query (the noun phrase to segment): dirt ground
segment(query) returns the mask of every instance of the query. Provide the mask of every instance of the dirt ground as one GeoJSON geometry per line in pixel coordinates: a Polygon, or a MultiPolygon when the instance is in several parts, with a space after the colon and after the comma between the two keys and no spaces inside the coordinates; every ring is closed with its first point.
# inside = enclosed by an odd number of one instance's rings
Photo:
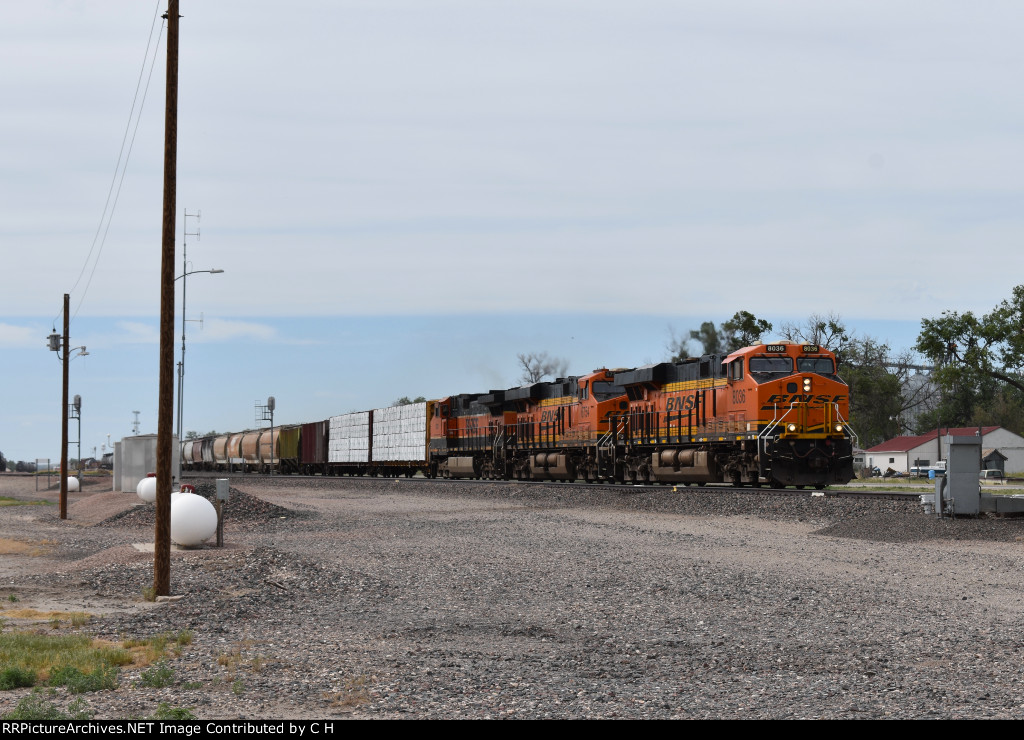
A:
{"type": "MultiPolygon", "coordinates": [[[[66,618],[76,612],[101,613],[130,612],[154,607],[152,602],[125,603],[122,598],[110,598],[83,590],[72,590],[63,585],[58,588],[24,585],[24,576],[46,574],[54,569],[54,561],[50,556],[58,546],[59,538],[56,532],[51,538],[34,523],[31,534],[19,535],[16,528],[18,520],[27,521],[35,514],[35,506],[20,505],[14,508],[9,515],[15,526],[0,535],[0,587],[17,585],[18,601],[0,601],[0,616],[12,626],[30,626],[54,618],[66,618]]],[[[110,491],[111,477],[86,477],[81,491],[68,493],[68,518],[66,524],[87,528],[141,503],[136,495],[110,491]]],[[[0,501],[4,497],[26,502],[39,502],[53,510],[55,518],[59,511],[60,493],[57,476],[52,477],[48,489],[46,477],[14,474],[0,474],[0,501]]],[[[105,558],[119,555],[121,559],[152,559],[151,555],[129,546],[119,548],[117,553],[104,553],[105,558]]],[[[86,557],[75,562],[80,567],[87,566],[90,558],[86,557]]]]}

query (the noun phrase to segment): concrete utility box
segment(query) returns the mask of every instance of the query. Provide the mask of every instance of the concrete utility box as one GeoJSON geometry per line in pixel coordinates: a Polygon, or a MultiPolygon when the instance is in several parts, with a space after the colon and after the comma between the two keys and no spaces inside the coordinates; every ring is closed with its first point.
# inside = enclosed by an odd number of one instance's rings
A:
{"type": "Polygon", "coordinates": [[[947,512],[959,516],[975,516],[979,514],[981,502],[979,480],[981,453],[981,439],[976,437],[947,436],[948,449],[945,498],[947,502],[947,512]]]}
{"type": "Polygon", "coordinates": [[[122,455],[121,451],[122,447],[122,442],[114,442],[113,461],[112,491],[121,491],[122,455]]]}
{"type": "MultiPolygon", "coordinates": [[[[156,465],[157,435],[138,435],[124,438],[120,444],[120,455],[115,454],[115,469],[118,467],[118,456],[120,459],[120,491],[134,493],[139,483],[148,473],[156,471],[156,465]]],[[[176,474],[179,469],[179,463],[180,447],[176,436],[172,436],[172,455],[171,466],[172,474],[176,474]]]]}

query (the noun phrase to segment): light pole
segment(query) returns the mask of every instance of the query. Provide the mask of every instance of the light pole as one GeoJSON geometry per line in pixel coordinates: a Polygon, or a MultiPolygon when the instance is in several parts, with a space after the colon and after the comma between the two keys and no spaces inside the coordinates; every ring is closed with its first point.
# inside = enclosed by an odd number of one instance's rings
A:
{"type": "Polygon", "coordinates": [[[63,295],[63,336],[57,333],[56,329],[47,337],[49,349],[57,353],[58,358],[62,363],[62,398],[61,443],[61,470],[59,508],[59,519],[67,519],[67,486],[68,464],[67,456],[68,436],[68,397],[70,352],[80,350],[79,356],[89,355],[84,346],[69,349],[69,326],[70,320],[69,311],[70,297],[68,293],[63,295]]]}
{"type": "Polygon", "coordinates": [[[81,447],[81,396],[76,394],[72,403],[68,408],[68,417],[77,420],[77,451],[79,492],[82,488],[82,470],[81,447]]]}
{"type": "MultiPolygon", "coordinates": [[[[185,370],[186,333],[187,319],[186,315],[187,279],[189,275],[204,273],[209,274],[222,274],[224,269],[190,270],[187,258],[187,217],[193,217],[199,219],[201,214],[188,214],[186,209],[185,214],[186,221],[185,228],[185,239],[183,239],[183,272],[175,280],[182,280],[183,284],[182,303],[182,336],[181,359],[178,365],[177,431],[178,442],[179,446],[183,439],[183,381],[185,370]]],[[[198,231],[191,235],[198,236],[198,231]]],[[[180,468],[178,472],[180,477],[180,468]]]]}

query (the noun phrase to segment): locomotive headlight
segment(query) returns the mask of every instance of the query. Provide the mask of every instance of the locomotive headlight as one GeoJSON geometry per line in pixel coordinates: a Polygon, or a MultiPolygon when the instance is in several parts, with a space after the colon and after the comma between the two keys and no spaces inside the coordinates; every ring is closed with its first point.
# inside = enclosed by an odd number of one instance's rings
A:
{"type": "Polygon", "coordinates": [[[797,428],[797,425],[792,423],[788,425],[788,431],[791,432],[796,432],[797,428]]]}
{"type": "Polygon", "coordinates": [[[805,393],[810,392],[811,388],[811,378],[803,378],[803,389],[805,393]]]}

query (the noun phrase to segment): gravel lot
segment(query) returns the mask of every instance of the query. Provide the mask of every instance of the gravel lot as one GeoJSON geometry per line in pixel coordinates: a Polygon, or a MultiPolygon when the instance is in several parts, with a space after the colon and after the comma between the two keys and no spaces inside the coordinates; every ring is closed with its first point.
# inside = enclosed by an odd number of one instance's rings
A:
{"type": "MultiPolygon", "coordinates": [[[[173,552],[171,575],[175,602],[152,604],[140,595],[152,582],[152,556],[132,546],[153,541],[153,513],[132,494],[84,492],[73,496],[68,521],[59,521],[55,506],[0,506],[0,590],[8,628],[52,630],[47,616],[17,617],[14,609],[84,611],[94,615],[82,631],[111,640],[190,630],[194,640],[168,661],[175,683],[159,690],[139,684],[140,669],[122,669],[119,688],[81,696],[98,718],[148,717],[161,702],[190,709],[201,719],[262,718],[1013,718],[1024,716],[1021,625],[1024,608],[1024,519],[941,520],[899,502],[767,495],[728,489],[712,494],[670,489],[621,489],[381,479],[252,482],[236,477],[226,525],[226,547],[173,552]]],[[[33,499],[32,480],[0,474],[0,494],[33,499]]],[[[28,689],[0,693],[0,713],[10,710],[28,689]]],[[[60,689],[54,701],[65,705],[73,699],[60,689]]]]}

